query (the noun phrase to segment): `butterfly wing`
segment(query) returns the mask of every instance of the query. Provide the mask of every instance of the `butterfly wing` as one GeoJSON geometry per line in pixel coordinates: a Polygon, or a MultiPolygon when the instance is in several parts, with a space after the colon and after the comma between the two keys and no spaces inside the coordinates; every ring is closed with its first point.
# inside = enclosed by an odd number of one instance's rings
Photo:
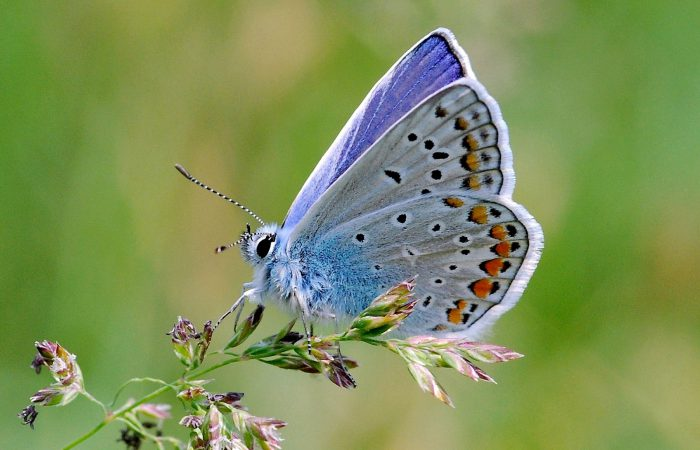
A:
{"type": "Polygon", "coordinates": [[[347,263],[358,272],[374,278],[376,287],[375,295],[413,275],[418,275],[415,292],[419,302],[414,312],[401,327],[401,332],[408,335],[432,334],[476,337],[502,314],[517,302],[535,267],[541,242],[536,242],[541,233],[536,223],[523,208],[512,202],[497,198],[480,198],[467,195],[461,190],[437,192],[398,202],[339,226],[324,234],[324,238],[362,248],[360,252],[349,251],[345,253],[353,260],[347,263]]]}
{"type": "Polygon", "coordinates": [[[438,29],[427,36],[406,53],[379,81],[373,88],[355,112],[309,177],[291,206],[283,226],[287,228],[293,228],[322,194],[391,126],[418,104],[451,82],[471,74],[467,56],[459,46],[451,32],[445,29],[438,29]]]}
{"type": "Polygon", "coordinates": [[[497,105],[479,82],[472,78],[464,78],[449,85],[429,98],[400,120],[365,154],[350,169],[354,174],[347,173],[338,179],[336,184],[322,194],[318,204],[307,212],[302,228],[307,234],[323,232],[340,223],[344,223],[366,213],[406,199],[437,192],[457,190],[479,197],[498,196],[509,199],[515,183],[507,129],[497,105]]]}
{"type": "Polygon", "coordinates": [[[289,246],[301,241],[307,246],[334,244],[336,253],[348,255],[342,270],[349,273],[344,284],[359,286],[352,294],[364,305],[388,287],[410,276],[419,275],[415,291],[421,303],[401,329],[402,333],[476,337],[517,302],[538,261],[543,242],[541,228],[528,212],[510,198],[515,181],[507,130],[496,103],[476,79],[468,77],[452,83],[425,100],[396,123],[331,186],[319,198],[290,235],[289,246]]]}

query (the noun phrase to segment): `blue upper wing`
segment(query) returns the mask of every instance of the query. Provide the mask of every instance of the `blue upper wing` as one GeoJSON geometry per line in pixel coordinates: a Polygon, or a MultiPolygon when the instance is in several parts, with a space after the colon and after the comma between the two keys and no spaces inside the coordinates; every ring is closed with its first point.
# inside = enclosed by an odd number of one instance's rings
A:
{"type": "Polygon", "coordinates": [[[289,229],[293,228],[321,195],[385,132],[404,115],[428,97],[447,85],[466,76],[473,76],[467,57],[449,30],[439,28],[427,36],[406,53],[378,82],[360,105],[316,167],[304,185],[291,206],[283,226],[289,229]]]}

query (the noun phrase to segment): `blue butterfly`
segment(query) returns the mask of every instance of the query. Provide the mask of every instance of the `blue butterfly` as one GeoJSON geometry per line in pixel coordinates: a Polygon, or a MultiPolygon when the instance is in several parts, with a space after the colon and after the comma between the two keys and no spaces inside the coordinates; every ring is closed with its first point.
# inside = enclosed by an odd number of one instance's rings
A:
{"type": "Polygon", "coordinates": [[[396,332],[400,335],[431,335],[443,337],[477,338],[502,314],[517,303],[538,262],[543,244],[541,227],[525,209],[511,199],[515,181],[507,129],[498,105],[476,78],[465,53],[449,30],[439,28],[417,43],[380,79],[347,123],[297,195],[282,225],[264,224],[255,232],[247,230],[239,241],[244,258],[254,267],[254,280],[245,285],[244,297],[259,303],[273,301],[295,314],[318,321],[333,320],[343,323],[359,314],[375,297],[404,280],[418,275],[414,292],[419,300],[414,311],[396,332]]]}

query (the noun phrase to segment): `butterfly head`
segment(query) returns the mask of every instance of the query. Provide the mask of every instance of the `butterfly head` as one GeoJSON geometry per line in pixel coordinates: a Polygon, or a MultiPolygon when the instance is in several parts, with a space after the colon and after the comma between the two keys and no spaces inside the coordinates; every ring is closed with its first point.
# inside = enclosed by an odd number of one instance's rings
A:
{"type": "Polygon", "coordinates": [[[265,224],[253,233],[251,231],[249,225],[241,237],[241,251],[243,256],[250,264],[255,265],[265,262],[274,252],[277,241],[278,231],[279,227],[275,224],[265,224]]]}

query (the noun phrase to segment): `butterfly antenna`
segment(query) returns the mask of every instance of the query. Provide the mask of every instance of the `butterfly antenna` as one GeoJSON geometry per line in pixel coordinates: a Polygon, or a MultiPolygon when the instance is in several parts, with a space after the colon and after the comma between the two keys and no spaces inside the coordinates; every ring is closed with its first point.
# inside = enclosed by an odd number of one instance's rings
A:
{"type": "Polygon", "coordinates": [[[244,242],[248,237],[248,235],[243,235],[245,236],[242,236],[237,240],[228,244],[220,246],[215,249],[215,253],[222,253],[222,252],[238,245],[244,242]]]}
{"type": "MultiPolygon", "coordinates": [[[[184,167],[179,164],[175,164],[175,168],[186,178],[198,186],[208,191],[213,193],[227,201],[237,206],[249,214],[255,219],[262,225],[266,225],[259,216],[258,216],[248,208],[237,201],[219,192],[203,183],[191,175],[184,167]]],[[[227,248],[227,246],[222,246],[227,248]]]]}

